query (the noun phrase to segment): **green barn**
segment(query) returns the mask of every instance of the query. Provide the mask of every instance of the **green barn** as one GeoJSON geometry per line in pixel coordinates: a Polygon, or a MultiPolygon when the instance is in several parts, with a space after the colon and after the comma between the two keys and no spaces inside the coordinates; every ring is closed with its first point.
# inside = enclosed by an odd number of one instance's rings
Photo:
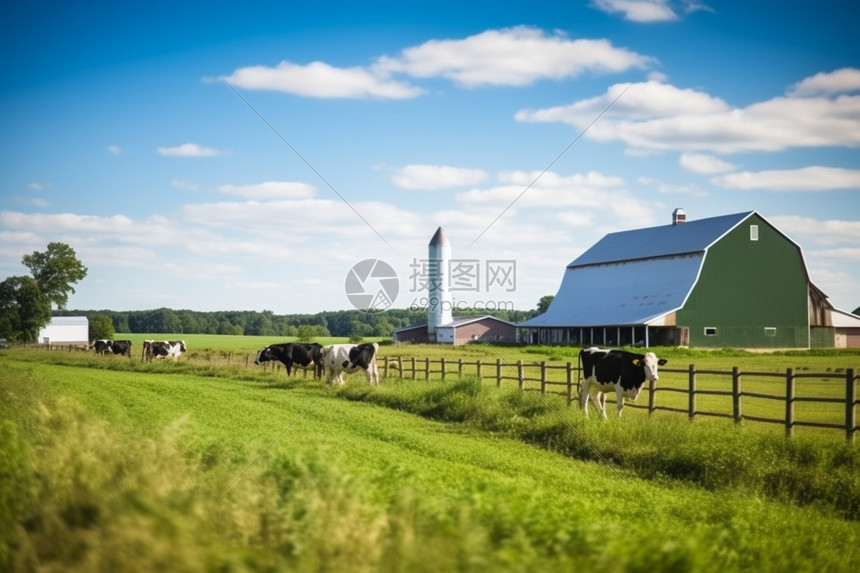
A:
{"type": "Polygon", "coordinates": [[[695,347],[794,348],[833,347],[836,336],[832,317],[835,310],[824,295],[810,280],[800,247],[755,211],[688,221],[682,210],[676,208],[670,225],[609,234],[567,266],[558,292],[547,312],[517,326],[520,342],[539,344],[638,346],[676,345],[695,347]]]}

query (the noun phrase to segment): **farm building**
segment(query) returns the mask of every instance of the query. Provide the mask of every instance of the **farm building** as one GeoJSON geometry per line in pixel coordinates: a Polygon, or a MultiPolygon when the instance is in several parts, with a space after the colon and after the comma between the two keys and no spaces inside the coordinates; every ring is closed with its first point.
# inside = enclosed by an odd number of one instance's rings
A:
{"type": "Polygon", "coordinates": [[[395,330],[393,336],[394,342],[428,343],[429,342],[458,345],[462,345],[471,341],[482,340],[494,342],[516,342],[517,328],[515,324],[492,316],[486,316],[454,318],[449,322],[437,326],[435,334],[432,341],[428,332],[428,323],[422,323],[395,330]]]}
{"type": "Polygon", "coordinates": [[[37,341],[42,344],[84,345],[88,344],[88,338],[89,334],[87,317],[83,316],[69,316],[65,317],[53,317],[50,323],[39,331],[37,341]]]}
{"type": "Polygon", "coordinates": [[[838,343],[856,345],[860,326],[860,317],[833,308],[826,295],[811,283],[800,247],[755,211],[720,216],[688,222],[682,210],[676,208],[670,225],[608,234],[567,266],[558,292],[547,312],[517,326],[519,341],[532,344],[671,345],[698,347],[794,348],[833,347],[838,343]]]}

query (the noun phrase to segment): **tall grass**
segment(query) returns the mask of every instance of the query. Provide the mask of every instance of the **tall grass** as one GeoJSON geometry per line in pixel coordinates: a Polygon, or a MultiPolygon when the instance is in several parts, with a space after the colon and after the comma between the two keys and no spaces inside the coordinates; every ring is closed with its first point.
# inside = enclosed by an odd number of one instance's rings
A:
{"type": "MultiPolygon", "coordinates": [[[[386,382],[376,390],[357,380],[327,392],[289,433],[238,481],[236,477],[295,413],[320,395],[324,385],[260,373],[234,378],[231,369],[205,370],[186,364],[164,364],[140,371],[129,361],[116,361],[117,370],[97,369],[86,362],[50,366],[23,358],[0,362],[0,571],[545,571],[568,570],[609,571],[853,571],[860,553],[857,523],[838,519],[833,497],[793,502],[819,505],[804,510],[747,494],[761,487],[728,480],[733,471],[754,475],[763,451],[754,448],[741,457],[730,442],[704,462],[694,462],[717,440],[683,432],[696,427],[661,419],[603,422],[576,418],[577,411],[559,408],[571,425],[566,425],[536,393],[489,389],[470,378],[444,383],[386,382]],[[580,446],[573,429],[589,439],[623,479],[600,463],[585,463],[572,458],[598,459],[580,446]],[[653,469],[661,455],[674,470],[653,469]],[[677,449],[682,462],[670,458],[667,452],[677,449]],[[701,477],[702,465],[712,483],[701,477]]],[[[766,454],[785,457],[819,480],[822,468],[856,468],[856,450],[805,448],[780,440],[787,449],[766,454]]]]}
{"type": "Polygon", "coordinates": [[[703,420],[693,423],[672,414],[650,418],[638,417],[606,421],[584,418],[578,410],[567,408],[563,400],[515,389],[490,389],[473,377],[464,377],[455,382],[414,383],[391,381],[376,390],[353,384],[339,390],[338,395],[353,400],[368,401],[438,420],[466,423],[482,430],[501,433],[577,459],[599,461],[648,479],[670,479],[691,482],[710,490],[738,490],[802,506],[813,504],[848,519],[860,520],[860,449],[855,445],[803,437],[787,438],[745,430],[719,421],[703,420]]]}

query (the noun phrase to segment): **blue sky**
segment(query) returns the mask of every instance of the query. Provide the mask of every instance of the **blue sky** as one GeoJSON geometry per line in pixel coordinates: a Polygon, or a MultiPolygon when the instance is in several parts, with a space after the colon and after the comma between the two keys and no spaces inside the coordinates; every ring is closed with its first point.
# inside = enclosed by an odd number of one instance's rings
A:
{"type": "Polygon", "coordinates": [[[445,227],[455,260],[477,262],[476,283],[454,294],[454,304],[529,309],[558,288],[565,266],[607,233],[669,223],[674,208],[683,207],[690,220],[755,209],[802,247],[812,280],[839,309],[860,307],[860,49],[856,36],[860,5],[829,0],[811,3],[648,0],[585,0],[565,2],[439,2],[417,7],[402,3],[315,2],[100,3],[30,2],[9,6],[0,24],[0,277],[27,274],[20,258],[56,240],[70,244],[90,271],[68,301],[71,309],[271,310],[279,314],[352,308],[343,285],[352,265],[364,259],[382,259],[395,268],[401,284],[395,307],[421,304],[420,265],[436,227],[445,227]],[[515,261],[516,283],[492,284],[486,268],[495,261],[515,261]]]}

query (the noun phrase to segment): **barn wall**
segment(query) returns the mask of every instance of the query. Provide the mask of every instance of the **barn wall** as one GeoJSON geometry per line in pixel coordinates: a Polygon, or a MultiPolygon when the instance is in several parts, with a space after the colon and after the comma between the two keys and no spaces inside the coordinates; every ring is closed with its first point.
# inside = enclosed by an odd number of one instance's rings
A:
{"type": "Polygon", "coordinates": [[[810,331],[811,336],[810,345],[813,348],[832,348],[836,346],[836,342],[835,329],[832,327],[812,327],[810,331]]]}
{"type": "Polygon", "coordinates": [[[808,285],[801,253],[798,247],[757,215],[753,215],[736,227],[709,249],[700,276],[683,309],[677,312],[677,324],[689,327],[690,347],[809,348],[808,303],[808,285]],[[758,241],[750,240],[750,225],[758,225],[758,241]]]}
{"type": "Polygon", "coordinates": [[[417,327],[404,329],[394,333],[394,341],[404,343],[427,343],[429,340],[427,330],[427,325],[422,325],[417,327]]]}
{"type": "Polygon", "coordinates": [[[489,319],[482,319],[456,328],[456,333],[454,343],[456,345],[462,345],[478,338],[482,338],[488,342],[516,342],[516,327],[497,320],[489,319]]]}

